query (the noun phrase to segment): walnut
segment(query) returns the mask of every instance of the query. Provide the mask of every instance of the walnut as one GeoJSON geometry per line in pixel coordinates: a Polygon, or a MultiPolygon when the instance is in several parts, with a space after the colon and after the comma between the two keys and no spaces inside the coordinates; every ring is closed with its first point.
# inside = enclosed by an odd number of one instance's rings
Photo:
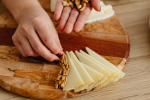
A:
{"type": "Polygon", "coordinates": [[[70,6],[72,8],[76,7],[79,11],[84,11],[85,7],[86,9],[86,4],[90,1],[88,0],[63,0],[63,4],[66,8],[66,6],[70,6]]]}
{"type": "Polygon", "coordinates": [[[65,54],[60,58],[59,65],[61,68],[59,72],[58,73],[57,77],[55,81],[55,84],[54,85],[56,89],[60,88],[64,88],[65,84],[66,86],[67,78],[68,73],[69,75],[70,68],[69,67],[67,58],[65,54]]]}

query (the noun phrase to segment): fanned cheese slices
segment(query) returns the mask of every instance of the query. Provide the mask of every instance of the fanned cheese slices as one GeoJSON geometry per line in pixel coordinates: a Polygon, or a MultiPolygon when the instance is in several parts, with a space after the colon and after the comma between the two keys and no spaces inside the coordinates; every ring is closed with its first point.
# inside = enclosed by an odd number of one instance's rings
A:
{"type": "Polygon", "coordinates": [[[63,87],[63,91],[68,91],[73,90],[84,84],[84,83],[77,70],[71,58],[70,57],[68,52],[66,52],[67,57],[68,59],[68,63],[70,67],[70,71],[67,77],[67,82],[64,88],[63,87]]]}
{"type": "Polygon", "coordinates": [[[117,75],[114,71],[110,69],[106,66],[91,56],[84,52],[85,51],[80,50],[80,53],[84,55],[93,61],[100,65],[105,69],[111,72],[110,78],[109,76],[103,83],[95,85],[97,86],[101,85],[99,86],[103,87],[111,83],[117,76],[117,75]]]}
{"type": "Polygon", "coordinates": [[[87,65],[93,69],[104,75],[102,79],[102,81],[101,79],[99,83],[103,83],[111,74],[111,72],[105,69],[101,66],[93,61],[82,54],[77,51],[74,52],[76,53],[78,57],[81,62],[87,65]]]}
{"type": "Polygon", "coordinates": [[[72,51],[70,52],[69,53],[71,58],[78,72],[84,83],[84,84],[80,86],[73,90],[76,92],[78,92],[85,89],[90,86],[94,83],[94,81],[89,74],[85,69],[78,59],[77,58],[72,51]]]}
{"type": "Polygon", "coordinates": [[[66,54],[68,58],[68,63],[70,67],[70,71],[67,77],[67,82],[64,88],[63,87],[63,91],[67,91],[74,90],[74,92],[79,92],[83,90],[85,90],[89,91],[96,87],[105,87],[105,86],[115,82],[120,79],[126,74],[124,73],[108,61],[99,55],[97,53],[86,47],[86,49],[89,54],[85,53],[84,51],[80,50],[80,52],[76,51],[75,50],[76,56],[73,51],[69,52],[70,53],[66,52],[66,54]]]}
{"type": "Polygon", "coordinates": [[[102,74],[88,66],[83,63],[82,64],[91,77],[94,81],[94,83],[85,90],[90,91],[92,89],[93,89],[94,86],[103,78],[103,74],[102,74]]]}
{"type": "Polygon", "coordinates": [[[101,56],[92,50],[87,47],[86,48],[86,49],[90,56],[91,56],[96,59],[100,62],[107,66],[108,67],[112,70],[117,74],[117,76],[114,81],[115,82],[119,80],[120,79],[125,76],[125,73],[124,73],[115,66],[101,56]]]}

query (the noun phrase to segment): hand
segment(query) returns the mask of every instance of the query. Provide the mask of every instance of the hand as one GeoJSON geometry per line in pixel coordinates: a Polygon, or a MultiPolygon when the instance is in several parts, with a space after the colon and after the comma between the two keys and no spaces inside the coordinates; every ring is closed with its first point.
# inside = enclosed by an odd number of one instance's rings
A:
{"type": "Polygon", "coordinates": [[[12,37],[12,39],[15,45],[24,57],[31,56],[35,57],[37,56],[41,56],[47,60],[51,62],[55,60],[57,61],[60,59],[55,55],[57,54],[59,55],[63,53],[62,50],[62,49],[58,36],[57,32],[54,27],[52,22],[47,14],[42,8],[41,6],[33,6],[35,7],[30,7],[26,9],[24,9],[22,13],[19,17],[18,22],[18,27],[16,31],[12,37]]]}
{"type": "Polygon", "coordinates": [[[100,9],[100,0],[92,0],[91,3],[92,4],[87,4],[87,6],[84,11],[80,12],[75,8],[71,9],[71,7],[64,7],[62,1],[64,0],[57,0],[56,6],[55,8],[54,17],[55,21],[59,21],[60,20],[59,28],[60,30],[65,32],[66,33],[70,33],[73,29],[75,32],[79,32],[83,27],[85,23],[89,16],[92,9],[92,6],[96,11],[100,11],[101,7],[100,9]]]}

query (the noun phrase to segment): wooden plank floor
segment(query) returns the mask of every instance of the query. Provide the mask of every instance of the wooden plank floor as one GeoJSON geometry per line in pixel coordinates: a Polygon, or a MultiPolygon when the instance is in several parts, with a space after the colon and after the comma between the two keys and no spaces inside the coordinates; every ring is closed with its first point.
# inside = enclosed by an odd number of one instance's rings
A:
{"type": "MultiPolygon", "coordinates": [[[[66,100],[150,100],[150,31],[149,26],[150,6],[150,0],[104,0],[106,4],[112,4],[117,16],[118,16],[123,23],[126,29],[130,39],[131,45],[131,50],[129,59],[125,68],[124,71],[126,75],[123,79],[116,83],[100,90],[99,91],[88,94],[81,97],[80,97],[69,99],[66,100]]],[[[0,100],[32,100],[27,98],[26,98],[15,95],[4,90],[0,88],[0,100]]]]}

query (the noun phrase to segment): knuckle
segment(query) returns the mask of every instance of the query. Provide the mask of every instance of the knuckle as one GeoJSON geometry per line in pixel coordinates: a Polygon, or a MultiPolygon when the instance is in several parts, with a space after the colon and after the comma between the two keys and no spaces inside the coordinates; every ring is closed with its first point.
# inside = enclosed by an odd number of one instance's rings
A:
{"type": "Polygon", "coordinates": [[[35,25],[39,25],[43,24],[43,20],[44,21],[42,17],[38,16],[37,16],[33,18],[32,21],[35,25]]]}
{"type": "Polygon", "coordinates": [[[71,16],[75,17],[76,16],[80,13],[77,11],[73,11],[71,14],[71,16]]]}
{"type": "Polygon", "coordinates": [[[38,44],[34,44],[33,47],[33,49],[37,52],[41,52],[41,49],[39,45],[38,44]]]}
{"type": "Polygon", "coordinates": [[[21,25],[21,30],[22,28],[25,32],[29,33],[28,32],[30,29],[30,27],[28,23],[24,23],[21,25]]]}
{"type": "Polygon", "coordinates": [[[88,16],[88,14],[87,13],[83,11],[81,14],[80,12],[81,16],[88,16]]]}
{"type": "Polygon", "coordinates": [[[45,45],[49,45],[52,41],[52,38],[45,38],[43,41],[45,45]]]}
{"type": "Polygon", "coordinates": [[[12,41],[15,42],[16,40],[15,35],[12,36],[12,41]]]}
{"type": "Polygon", "coordinates": [[[71,8],[69,7],[65,7],[63,10],[64,15],[65,13],[69,13],[71,10],[71,8]]]}
{"type": "Polygon", "coordinates": [[[74,24],[74,20],[68,20],[69,25],[70,24],[74,24]]]}

